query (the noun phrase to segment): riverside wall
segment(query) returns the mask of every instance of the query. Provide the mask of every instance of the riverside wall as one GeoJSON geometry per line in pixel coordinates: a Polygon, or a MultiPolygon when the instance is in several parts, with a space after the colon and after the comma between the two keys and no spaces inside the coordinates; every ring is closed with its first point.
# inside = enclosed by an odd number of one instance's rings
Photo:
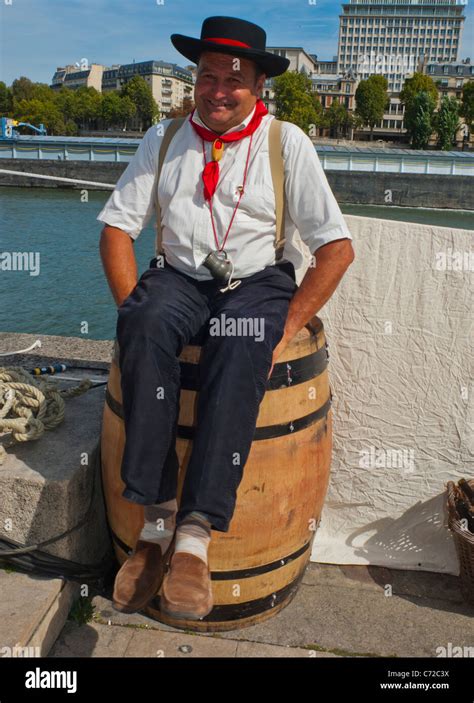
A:
{"type": "MultiPolygon", "coordinates": [[[[339,171],[327,170],[326,175],[338,202],[351,204],[392,205],[403,207],[419,207],[474,210],[474,179],[469,176],[413,174],[406,173],[339,171]]],[[[38,160],[2,159],[0,165],[2,169],[37,173],[50,176],[54,176],[115,184],[128,163],[38,160]]],[[[103,190],[103,186],[74,185],[29,177],[4,174],[0,173],[0,186],[37,187],[85,188],[89,190],[103,190]]]]}

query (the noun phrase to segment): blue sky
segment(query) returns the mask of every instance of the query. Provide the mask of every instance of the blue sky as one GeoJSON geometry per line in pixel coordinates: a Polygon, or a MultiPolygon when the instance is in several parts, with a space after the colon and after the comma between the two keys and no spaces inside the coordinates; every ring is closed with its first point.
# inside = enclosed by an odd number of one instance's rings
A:
{"type": "MultiPolygon", "coordinates": [[[[267,45],[301,46],[309,53],[315,53],[321,58],[329,59],[337,53],[338,26],[341,3],[334,0],[316,0],[316,4],[309,4],[309,0],[252,0],[228,1],[207,0],[200,2],[193,0],[0,0],[0,79],[9,84],[22,74],[33,80],[49,83],[57,66],[84,60],[109,65],[154,59],[174,62],[183,66],[189,62],[174,49],[169,39],[172,32],[199,37],[203,19],[208,16],[221,14],[250,20],[263,27],[267,34],[267,45]]],[[[474,1],[467,6],[460,58],[470,57],[474,61],[474,1]]]]}

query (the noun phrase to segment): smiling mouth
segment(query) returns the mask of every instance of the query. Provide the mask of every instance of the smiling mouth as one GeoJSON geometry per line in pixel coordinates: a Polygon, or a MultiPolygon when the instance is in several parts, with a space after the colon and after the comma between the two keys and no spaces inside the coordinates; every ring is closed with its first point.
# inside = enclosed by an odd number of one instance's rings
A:
{"type": "Polygon", "coordinates": [[[208,104],[215,110],[219,110],[230,109],[230,105],[227,104],[223,105],[216,105],[209,100],[208,99],[208,104]]]}

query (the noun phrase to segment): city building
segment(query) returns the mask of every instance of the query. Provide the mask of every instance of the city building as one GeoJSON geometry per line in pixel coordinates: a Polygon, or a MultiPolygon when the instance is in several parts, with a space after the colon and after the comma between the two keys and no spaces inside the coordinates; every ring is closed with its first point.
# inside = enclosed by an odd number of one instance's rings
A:
{"type": "MultiPolygon", "coordinates": [[[[290,65],[287,71],[295,71],[303,73],[309,78],[315,73],[317,68],[315,59],[302,48],[296,47],[267,47],[267,51],[290,60],[290,65]]],[[[271,114],[275,114],[275,108],[273,84],[273,78],[265,80],[262,96],[262,100],[271,114]]]]}
{"type": "Polygon", "coordinates": [[[331,106],[332,102],[336,100],[347,108],[350,113],[355,109],[355,92],[360,81],[353,70],[349,69],[344,76],[328,74],[317,74],[312,77],[313,89],[317,94],[323,108],[327,109],[331,106]]]}
{"type": "Polygon", "coordinates": [[[308,76],[315,72],[316,67],[314,58],[301,47],[267,47],[266,50],[276,55],[289,59],[290,63],[288,70],[290,71],[305,72],[308,76]]]}
{"type": "Polygon", "coordinates": [[[147,61],[109,67],[98,64],[92,64],[88,66],[69,65],[57,68],[52,81],[51,88],[58,90],[63,86],[72,89],[77,89],[81,87],[94,87],[98,92],[119,91],[134,76],[140,76],[149,84],[154,98],[160,109],[160,119],[164,119],[173,108],[181,108],[184,98],[188,97],[192,99],[194,82],[193,74],[190,70],[181,68],[177,65],[161,61],[147,61]]]}
{"type": "Polygon", "coordinates": [[[316,54],[308,54],[313,59],[314,63],[314,73],[319,74],[337,74],[337,56],[330,60],[319,60],[316,54]]]}
{"type": "MultiPolygon", "coordinates": [[[[356,109],[355,93],[362,77],[352,66],[342,73],[334,73],[336,61],[319,61],[316,54],[308,54],[302,49],[291,48],[292,54],[288,54],[289,49],[272,47],[272,51],[292,59],[292,65],[289,70],[301,70],[307,73],[309,69],[306,57],[310,57],[313,62],[313,70],[309,76],[313,89],[324,109],[328,109],[335,100],[342,103],[352,115],[356,109]]],[[[418,62],[414,70],[422,71],[432,76],[440,92],[440,98],[446,95],[451,95],[461,100],[463,85],[470,80],[474,80],[474,68],[468,59],[463,62],[446,63],[424,62],[423,57],[418,62]]],[[[381,121],[374,129],[374,138],[394,142],[406,142],[406,131],[403,124],[404,114],[404,107],[401,103],[399,94],[406,76],[396,91],[389,91],[389,105],[381,121]]],[[[276,113],[273,84],[273,79],[266,79],[264,86],[262,98],[271,115],[276,113]]],[[[359,128],[353,135],[358,139],[370,139],[370,128],[359,128]]],[[[330,136],[330,130],[319,128],[317,137],[330,136]]]]}
{"type": "MultiPolygon", "coordinates": [[[[343,12],[340,16],[338,55],[338,73],[352,68],[361,81],[372,75],[382,74],[387,78],[390,104],[380,123],[374,130],[374,136],[393,141],[405,140],[407,134],[403,124],[404,108],[400,101],[399,94],[407,78],[429,66],[431,71],[439,71],[438,65],[457,64],[464,17],[465,0],[350,0],[342,5],[343,12]]],[[[460,79],[456,81],[450,68],[444,77],[440,76],[438,86],[443,96],[443,86],[453,89],[450,94],[456,94],[456,85],[460,86],[460,79]],[[452,76],[452,80],[446,79],[446,75],[452,76]]],[[[358,130],[357,138],[368,138],[369,128],[358,130]]],[[[468,70],[463,70],[463,80],[467,79],[468,70]]]]}
{"type": "Polygon", "coordinates": [[[127,64],[104,71],[102,86],[102,91],[120,90],[135,76],[140,76],[149,84],[154,98],[160,109],[160,119],[164,119],[172,109],[181,107],[184,99],[188,97],[192,99],[194,82],[192,72],[177,65],[161,61],[147,61],[136,63],[127,64]]]}
{"type": "Polygon", "coordinates": [[[63,86],[70,89],[77,89],[83,87],[92,87],[101,93],[102,87],[102,78],[105,68],[103,65],[94,63],[89,65],[84,59],[84,63],[79,63],[75,65],[67,65],[64,67],[58,67],[53,76],[52,82],[50,87],[55,90],[59,90],[63,86]]]}
{"type": "MultiPolygon", "coordinates": [[[[317,54],[308,54],[303,48],[289,47],[269,47],[268,50],[277,55],[290,59],[289,71],[297,71],[305,73],[311,81],[313,90],[317,95],[323,107],[328,109],[333,101],[337,100],[346,106],[352,112],[355,107],[355,91],[359,81],[354,71],[350,70],[341,75],[336,74],[337,62],[336,56],[332,61],[318,60],[317,54]]],[[[275,115],[275,108],[273,84],[273,79],[267,79],[265,83],[262,98],[267,108],[271,113],[275,115]]]]}
{"type": "MultiPolygon", "coordinates": [[[[316,54],[308,54],[303,48],[287,47],[269,47],[269,50],[276,54],[290,59],[289,71],[298,71],[306,74],[311,81],[312,89],[325,109],[329,108],[334,100],[342,103],[351,113],[355,108],[355,94],[359,81],[354,71],[350,70],[341,75],[336,74],[337,62],[336,57],[331,61],[323,61],[318,59],[316,54]]],[[[265,80],[262,97],[267,108],[271,114],[275,114],[276,110],[273,78],[265,80]]],[[[317,136],[329,136],[329,130],[320,128],[317,136]]]]}
{"type": "Polygon", "coordinates": [[[430,76],[436,84],[441,98],[446,97],[454,97],[461,101],[463,87],[469,82],[474,80],[474,67],[469,58],[461,62],[451,63],[427,63],[422,66],[423,72],[430,76]]]}
{"type": "Polygon", "coordinates": [[[340,74],[352,67],[362,80],[377,72],[387,78],[390,92],[397,93],[402,89],[405,77],[414,74],[421,59],[432,62],[457,62],[464,17],[463,11],[467,0],[350,0],[342,5],[343,13],[340,17],[337,72],[340,74]]]}

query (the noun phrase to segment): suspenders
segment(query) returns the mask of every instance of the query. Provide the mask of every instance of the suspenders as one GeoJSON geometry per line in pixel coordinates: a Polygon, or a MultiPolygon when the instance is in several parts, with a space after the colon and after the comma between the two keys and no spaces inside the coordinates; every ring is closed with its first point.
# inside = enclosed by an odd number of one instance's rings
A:
{"type": "MultiPolygon", "coordinates": [[[[281,147],[281,121],[273,119],[270,124],[268,137],[269,141],[269,155],[273,186],[275,194],[276,222],[275,254],[277,262],[282,259],[285,242],[284,231],[284,223],[286,204],[284,189],[284,165],[281,147]]],[[[166,153],[172,138],[188,117],[173,119],[167,128],[163,137],[159,154],[159,163],[156,184],[158,184],[166,153]]],[[[155,248],[157,257],[164,254],[162,243],[161,210],[158,195],[156,191],[156,225],[157,231],[155,248]]]]}

